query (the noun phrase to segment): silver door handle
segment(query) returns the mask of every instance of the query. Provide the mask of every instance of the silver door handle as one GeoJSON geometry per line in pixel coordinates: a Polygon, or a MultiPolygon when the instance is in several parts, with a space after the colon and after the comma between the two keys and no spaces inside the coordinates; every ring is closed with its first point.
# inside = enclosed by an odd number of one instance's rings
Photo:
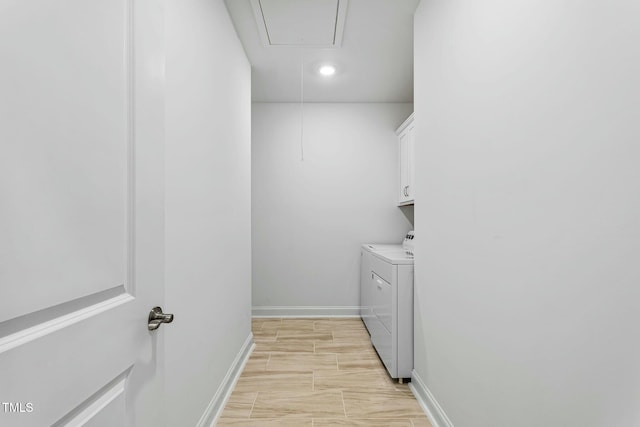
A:
{"type": "Polygon", "coordinates": [[[158,329],[162,323],[170,323],[175,319],[173,314],[164,314],[161,307],[155,307],[149,312],[148,323],[148,329],[151,331],[158,329]]]}

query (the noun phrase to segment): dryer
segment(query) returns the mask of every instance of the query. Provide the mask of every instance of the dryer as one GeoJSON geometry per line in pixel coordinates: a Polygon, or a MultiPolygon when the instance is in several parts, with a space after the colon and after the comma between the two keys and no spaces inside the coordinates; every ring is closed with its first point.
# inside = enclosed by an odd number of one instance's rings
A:
{"type": "Polygon", "coordinates": [[[374,347],[392,378],[410,378],[413,366],[413,254],[401,245],[364,244],[361,250],[361,316],[369,332],[374,347]]]}

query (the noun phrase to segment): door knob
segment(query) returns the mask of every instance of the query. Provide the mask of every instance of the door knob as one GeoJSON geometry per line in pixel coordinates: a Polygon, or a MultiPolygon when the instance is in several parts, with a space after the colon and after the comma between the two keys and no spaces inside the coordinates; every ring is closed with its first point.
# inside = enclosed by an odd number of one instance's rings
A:
{"type": "Polygon", "coordinates": [[[155,307],[149,312],[148,323],[148,329],[151,331],[158,329],[162,323],[171,323],[174,318],[173,314],[164,314],[161,307],[155,307]]]}

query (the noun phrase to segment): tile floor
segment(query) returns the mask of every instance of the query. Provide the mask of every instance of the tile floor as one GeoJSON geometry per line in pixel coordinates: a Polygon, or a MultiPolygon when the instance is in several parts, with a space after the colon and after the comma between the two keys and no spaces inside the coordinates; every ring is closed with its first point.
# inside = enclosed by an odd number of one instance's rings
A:
{"type": "Polygon", "coordinates": [[[328,427],[332,426],[403,427],[432,427],[406,384],[399,384],[390,378],[370,343],[368,334],[361,319],[253,319],[253,332],[256,346],[218,422],[218,426],[271,427],[328,427]]]}

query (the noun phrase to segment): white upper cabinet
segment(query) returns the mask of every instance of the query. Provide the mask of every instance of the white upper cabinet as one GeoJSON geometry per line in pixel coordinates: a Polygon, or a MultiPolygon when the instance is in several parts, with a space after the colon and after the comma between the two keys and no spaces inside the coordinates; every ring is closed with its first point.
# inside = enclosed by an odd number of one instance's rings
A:
{"type": "Polygon", "coordinates": [[[398,206],[414,204],[414,138],[414,114],[412,113],[396,131],[399,142],[399,191],[398,206]]]}

